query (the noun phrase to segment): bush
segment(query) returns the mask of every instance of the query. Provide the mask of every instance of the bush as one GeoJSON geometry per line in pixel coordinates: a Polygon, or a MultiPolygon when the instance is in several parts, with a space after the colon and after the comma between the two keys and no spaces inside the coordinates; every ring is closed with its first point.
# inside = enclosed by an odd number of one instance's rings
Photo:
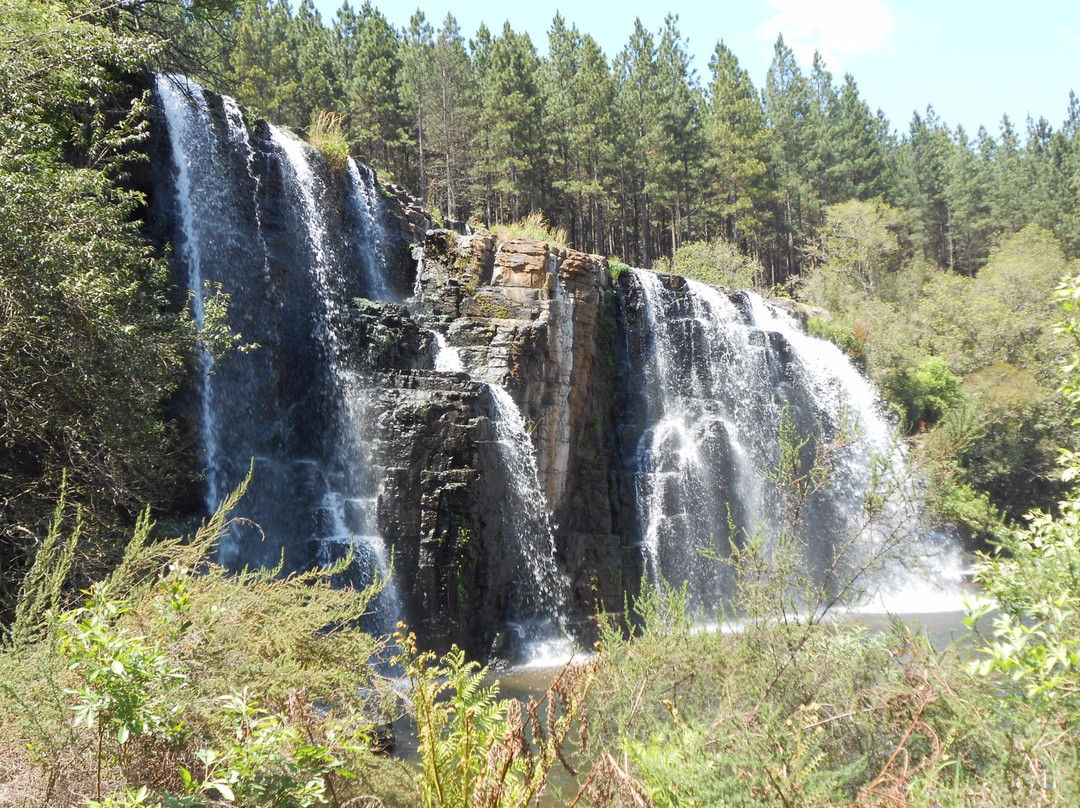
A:
{"type": "Polygon", "coordinates": [[[106,14],[99,4],[6,0],[0,12],[0,40],[21,45],[0,49],[0,245],[0,557],[0,624],[9,624],[19,582],[48,526],[63,483],[68,501],[82,506],[84,524],[96,538],[73,563],[82,586],[113,562],[142,504],[175,505],[183,486],[187,456],[164,407],[182,380],[196,337],[190,317],[169,308],[170,278],[166,260],[152,255],[140,233],[141,194],[125,188],[125,174],[148,132],[149,97],[133,97],[120,77],[137,73],[156,50],[150,39],[120,36],[103,21],[113,13],[124,16],[135,9],[127,3],[106,14]]]}
{"type": "Polygon", "coordinates": [[[899,406],[905,422],[912,431],[924,429],[937,423],[953,405],[961,400],[961,379],[951,371],[948,362],[940,356],[931,356],[914,366],[898,369],[884,379],[883,391],[887,399],[899,406]]]}
{"type": "Polygon", "coordinates": [[[525,238],[545,242],[558,247],[567,247],[567,233],[563,228],[553,227],[549,225],[542,212],[534,211],[519,221],[507,224],[494,225],[489,229],[497,236],[497,244],[502,244],[517,238],[525,238]]]}
{"type": "Polygon", "coordinates": [[[677,275],[705,283],[730,289],[749,289],[757,287],[764,283],[765,271],[756,260],[741,253],[736,246],[725,240],[693,242],[683,245],[676,250],[673,258],[661,258],[654,262],[653,269],[677,275]]]}
{"type": "Polygon", "coordinates": [[[79,536],[47,543],[24,587],[17,620],[0,655],[0,780],[24,794],[26,803],[77,804],[93,783],[94,797],[147,788],[154,799],[174,798],[195,805],[222,797],[239,805],[296,805],[357,795],[337,774],[347,769],[374,769],[366,750],[373,726],[386,720],[387,690],[370,665],[382,645],[357,627],[377,586],[361,591],[330,588],[331,568],[282,578],[276,570],[230,574],[210,561],[217,538],[226,527],[223,509],[191,540],[170,539],[149,545],[150,521],[142,518],[120,566],[91,590],[84,606],[63,612],[57,605],[79,536]],[[245,693],[258,692],[258,704],[245,693]]]}
{"type": "Polygon", "coordinates": [[[865,327],[860,322],[850,327],[834,319],[817,315],[812,315],[807,320],[807,330],[810,335],[827,340],[837,345],[861,370],[866,371],[868,358],[868,335],[865,327]]]}
{"type": "Polygon", "coordinates": [[[993,752],[981,740],[977,721],[971,718],[980,694],[962,686],[964,675],[950,655],[935,653],[923,638],[898,623],[889,631],[873,634],[855,626],[814,623],[783,611],[780,598],[772,601],[776,610],[736,634],[698,628],[678,590],[649,591],[636,605],[641,625],[632,640],[613,628],[603,628],[596,681],[591,691],[590,708],[593,737],[606,750],[631,762],[628,772],[655,806],[802,806],[852,804],[963,805],[963,786],[978,779],[993,752]]]}
{"type": "Polygon", "coordinates": [[[623,262],[609,256],[608,263],[609,271],[612,281],[616,280],[622,274],[630,270],[630,266],[623,262]]]}
{"type": "Polygon", "coordinates": [[[313,113],[312,121],[308,130],[308,142],[319,152],[334,171],[339,172],[344,170],[350,154],[349,144],[342,128],[342,117],[335,113],[321,110],[313,113]]]}

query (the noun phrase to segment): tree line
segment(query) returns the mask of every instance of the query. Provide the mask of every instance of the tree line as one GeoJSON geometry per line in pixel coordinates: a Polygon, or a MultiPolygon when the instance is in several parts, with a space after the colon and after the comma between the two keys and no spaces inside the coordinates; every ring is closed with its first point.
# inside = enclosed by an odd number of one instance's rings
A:
{"type": "Polygon", "coordinates": [[[1080,255],[1080,219],[1073,203],[1080,191],[1080,100],[1071,92],[1063,126],[1029,119],[1022,128],[1004,116],[996,133],[982,127],[973,135],[945,123],[932,108],[913,115],[906,132],[896,132],[880,110],[873,112],[850,74],[837,81],[817,54],[807,75],[780,36],[763,87],[757,87],[725,42],[716,43],[704,79],[695,70],[676,16],[669,14],[659,32],[648,31],[638,19],[625,47],[609,59],[594,38],[556,14],[548,32],[546,56],[529,37],[506,24],[496,33],[483,24],[468,40],[451,13],[437,28],[418,10],[400,31],[369,1],[356,10],[346,1],[328,23],[308,0],[293,9],[287,0],[250,0],[214,24],[193,20],[188,30],[200,53],[194,72],[279,124],[305,129],[324,110],[340,115],[354,154],[415,192],[447,219],[497,225],[540,210],[576,247],[647,267],[690,241],[725,239],[762,262],[770,285],[799,274],[824,227],[826,207],[846,200],[879,200],[902,211],[905,251],[970,276],[985,262],[998,236],[1034,223],[1053,231],[1069,255],[1080,255]]]}

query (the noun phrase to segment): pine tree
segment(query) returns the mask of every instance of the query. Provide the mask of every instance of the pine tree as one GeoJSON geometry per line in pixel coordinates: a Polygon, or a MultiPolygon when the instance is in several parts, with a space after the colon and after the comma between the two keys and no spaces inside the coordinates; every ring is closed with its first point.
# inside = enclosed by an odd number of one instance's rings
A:
{"type": "Polygon", "coordinates": [[[494,221],[515,220],[532,211],[541,209],[543,183],[546,172],[542,116],[543,104],[539,79],[539,60],[528,34],[516,34],[507,22],[499,36],[491,40],[490,47],[484,54],[485,67],[481,80],[482,110],[479,123],[486,134],[481,166],[492,178],[494,221]]]}
{"type": "Polygon", "coordinates": [[[582,38],[576,27],[568,27],[560,14],[556,14],[548,33],[548,58],[542,63],[541,76],[544,88],[546,135],[551,152],[552,182],[558,216],[555,223],[567,229],[572,245],[580,243],[580,216],[574,215],[574,191],[581,171],[574,134],[582,109],[578,77],[581,67],[582,38]]]}
{"type": "Polygon", "coordinates": [[[607,61],[595,40],[588,35],[582,36],[575,27],[567,27],[561,16],[556,15],[549,33],[549,56],[542,67],[545,107],[545,125],[551,165],[555,222],[566,229],[574,246],[595,252],[606,250],[605,225],[610,216],[611,147],[612,106],[614,102],[614,81],[607,61]]]}
{"type": "Polygon", "coordinates": [[[407,154],[409,115],[401,97],[402,66],[400,41],[385,17],[366,1],[357,16],[345,14],[347,3],[340,12],[334,27],[338,42],[339,70],[345,78],[343,82],[344,99],[342,105],[347,116],[349,138],[355,153],[365,162],[389,172],[402,181],[414,181],[408,172],[409,163],[407,154]]]}
{"type": "Polygon", "coordinates": [[[417,179],[417,189],[422,199],[428,200],[427,151],[429,147],[426,141],[429,137],[427,115],[432,90],[434,70],[433,57],[434,46],[432,30],[423,13],[419,10],[411,17],[409,26],[405,31],[402,52],[402,69],[401,96],[404,103],[409,108],[412,121],[410,126],[413,145],[411,150],[415,155],[418,174],[417,179]]]}
{"type": "Polygon", "coordinates": [[[656,191],[654,157],[658,147],[658,73],[654,40],[638,18],[629,42],[616,60],[615,69],[617,84],[616,108],[618,116],[626,124],[619,129],[616,150],[618,156],[620,223],[624,256],[632,256],[635,264],[649,268],[654,257],[650,217],[650,199],[656,191]]]}
{"type": "Polygon", "coordinates": [[[990,207],[987,197],[988,185],[985,166],[973,150],[963,127],[958,127],[955,136],[955,146],[946,160],[944,196],[951,213],[951,225],[956,242],[956,270],[973,277],[976,271],[985,261],[989,250],[992,221],[989,217],[990,207]]]}
{"type": "Polygon", "coordinates": [[[722,41],[717,44],[709,64],[712,79],[709,89],[705,133],[708,152],[703,188],[706,208],[712,225],[707,224],[705,236],[720,235],[738,246],[754,245],[764,233],[768,208],[772,203],[772,192],[767,164],[770,146],[770,133],[766,125],[761,98],[751,81],[748,72],[741,67],[734,53],[722,41]]]}
{"type": "Polygon", "coordinates": [[[466,218],[469,208],[464,193],[470,168],[468,147],[475,127],[475,104],[477,88],[469,57],[465,49],[465,43],[455,18],[448,14],[433,46],[433,83],[430,99],[432,104],[431,133],[432,154],[440,162],[441,170],[437,181],[433,173],[431,179],[434,198],[440,201],[448,219],[466,218]]]}
{"type": "Polygon", "coordinates": [[[774,57],[767,74],[765,92],[766,117],[773,132],[773,151],[770,163],[778,189],[776,216],[777,257],[781,272],[775,272],[776,265],[774,261],[774,282],[798,272],[802,244],[819,212],[812,181],[811,171],[815,157],[810,120],[813,105],[809,83],[802,73],[791,50],[779,36],[774,48],[774,57]]]}
{"type": "Polygon", "coordinates": [[[705,152],[705,141],[703,131],[703,97],[681,34],[677,27],[678,17],[669,14],[666,18],[657,51],[658,157],[655,168],[659,199],[669,209],[670,253],[674,254],[685,238],[693,236],[693,213],[698,196],[696,186],[700,179],[705,152]]]}
{"type": "Polygon", "coordinates": [[[333,110],[342,94],[340,79],[335,69],[331,36],[311,0],[301,0],[291,30],[291,39],[295,54],[298,73],[297,116],[305,128],[319,112],[333,110]]]}
{"type": "Polygon", "coordinates": [[[1070,91],[1066,118],[1055,142],[1056,161],[1062,173],[1061,188],[1061,205],[1055,232],[1061,242],[1066,255],[1073,258],[1080,257],[1080,205],[1075,204],[1080,197],[1080,101],[1075,92],[1070,91]]]}
{"type": "Polygon", "coordinates": [[[823,169],[825,175],[823,203],[829,204],[850,199],[866,200],[884,196],[888,188],[888,179],[885,152],[887,146],[888,124],[882,115],[872,115],[867,104],[861,99],[853,75],[846,74],[831,113],[827,134],[833,157],[831,164],[823,169]]]}
{"type": "Polygon", "coordinates": [[[236,95],[245,104],[279,124],[303,127],[309,122],[299,109],[299,68],[292,40],[292,16],[287,0],[278,0],[271,5],[256,0],[245,5],[236,27],[236,44],[230,59],[229,83],[234,86],[236,95]]]}
{"type": "Polygon", "coordinates": [[[949,130],[941,121],[932,107],[928,107],[925,118],[916,113],[913,117],[908,135],[901,147],[904,153],[902,164],[903,203],[912,214],[912,243],[923,249],[926,257],[944,267],[951,269],[956,268],[956,253],[951,210],[946,196],[947,168],[954,146],[949,130]]]}

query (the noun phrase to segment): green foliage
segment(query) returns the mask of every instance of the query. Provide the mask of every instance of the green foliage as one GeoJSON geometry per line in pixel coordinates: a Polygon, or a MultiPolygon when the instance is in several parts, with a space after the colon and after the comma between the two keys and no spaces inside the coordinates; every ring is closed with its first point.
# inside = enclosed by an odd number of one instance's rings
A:
{"type": "Polygon", "coordinates": [[[849,358],[858,366],[865,371],[868,359],[868,334],[864,325],[858,323],[853,327],[849,327],[830,317],[818,315],[811,315],[807,320],[806,327],[809,334],[829,341],[840,347],[849,358]]]}
{"type": "MultiPolygon", "coordinates": [[[[409,683],[409,709],[418,726],[421,769],[416,775],[423,806],[470,808],[524,808],[541,805],[552,767],[560,762],[569,769],[567,744],[571,731],[582,721],[585,701],[592,678],[590,665],[567,665],[539,699],[530,697],[524,704],[515,700],[497,700],[498,681],[485,686],[490,671],[466,659],[463,651],[455,647],[437,661],[434,652],[419,652],[416,637],[401,626],[395,636],[401,655],[397,658],[409,683]]],[[[587,725],[581,722],[578,738],[578,751],[584,751],[587,725]]]]}
{"type": "Polygon", "coordinates": [[[66,509],[66,480],[61,483],[59,496],[48,533],[38,549],[32,565],[23,579],[15,609],[15,616],[5,639],[13,646],[21,646],[27,644],[38,637],[43,626],[45,615],[59,610],[64,594],[64,586],[70,572],[83,527],[81,513],[77,514],[74,526],[66,539],[62,539],[66,509]]]}
{"type": "Polygon", "coordinates": [[[722,240],[707,242],[694,242],[682,245],[676,250],[673,259],[658,259],[652,267],[658,271],[667,272],[709,284],[732,289],[744,289],[759,288],[764,284],[765,271],[757,261],[743,254],[731,243],[722,240]]]}
{"type": "MultiPolygon", "coordinates": [[[[153,36],[129,33],[135,7],[80,0],[70,3],[2,0],[0,16],[0,93],[5,99],[0,116],[0,390],[0,490],[4,491],[0,519],[0,621],[9,622],[21,575],[47,527],[64,481],[68,502],[80,505],[83,527],[95,539],[71,562],[84,582],[104,568],[144,503],[164,506],[175,499],[185,464],[176,430],[165,413],[165,404],[176,389],[196,338],[188,316],[168,309],[168,264],[150,253],[139,232],[140,193],[124,189],[123,180],[146,136],[148,97],[132,91],[122,80],[159,53],[153,36]],[[116,24],[104,24],[108,4],[116,24]]],[[[208,3],[166,5],[174,10],[210,8],[208,3]]]]}
{"type": "Polygon", "coordinates": [[[40,583],[26,591],[31,605],[21,610],[25,626],[0,652],[0,761],[17,754],[29,795],[47,787],[61,804],[72,804],[85,783],[97,782],[97,795],[114,792],[116,803],[136,804],[140,788],[171,805],[209,804],[222,796],[239,805],[296,805],[356,795],[356,790],[337,776],[346,769],[374,772],[365,739],[386,714],[385,690],[370,665],[381,644],[356,627],[378,585],[361,592],[330,588],[334,568],[281,578],[276,570],[231,574],[209,561],[238,491],[195,537],[147,543],[152,525],[144,520],[112,575],[92,588],[87,604],[68,612],[40,611],[51,602],[34,593],[55,591],[68,573],[60,566],[39,575],[40,583]],[[259,704],[245,694],[259,692],[259,704]]]}
{"type": "Polygon", "coordinates": [[[320,110],[314,114],[311,124],[308,130],[308,141],[323,157],[334,172],[342,172],[345,168],[349,155],[349,145],[342,128],[342,121],[341,117],[331,112],[320,110]]]}
{"type": "Polygon", "coordinates": [[[414,713],[419,729],[419,747],[423,773],[418,779],[422,801],[425,806],[471,806],[480,785],[480,780],[487,768],[486,754],[497,734],[501,734],[507,704],[496,700],[497,685],[483,687],[488,671],[475,662],[466,662],[464,652],[455,647],[434,666],[435,653],[417,651],[415,636],[399,633],[396,637],[402,654],[399,660],[409,681],[414,713]],[[448,698],[440,700],[444,693],[448,698]]]}
{"type": "Polygon", "coordinates": [[[609,272],[613,281],[625,272],[629,271],[630,266],[614,258],[608,258],[608,262],[609,272]]]}
{"type": "MultiPolygon", "coordinates": [[[[1080,693],[1080,509],[1080,492],[1074,488],[1060,505],[1056,515],[1035,511],[1027,515],[1029,526],[1003,538],[995,554],[982,556],[976,567],[976,580],[982,584],[981,597],[972,605],[968,623],[972,625],[995,607],[1000,611],[994,620],[993,637],[982,650],[985,658],[971,666],[978,675],[987,676],[992,672],[1002,673],[1022,686],[1024,695],[1055,711],[1075,711],[1075,696],[1080,693]]],[[[1080,313],[1074,303],[1080,295],[1080,277],[1074,276],[1062,280],[1056,297],[1065,317],[1057,329],[1074,344],[1070,361],[1063,366],[1062,389],[1075,414],[1077,369],[1080,364],[1080,328],[1080,313]]],[[[1074,484],[1080,474],[1077,453],[1067,452],[1062,455],[1063,477],[1074,484]]]]}
{"type": "Polygon", "coordinates": [[[879,294],[888,274],[897,268],[900,248],[896,233],[900,225],[900,213],[881,201],[864,202],[853,199],[832,205],[825,209],[825,226],[817,244],[807,251],[818,263],[805,282],[810,290],[810,296],[820,305],[834,307],[837,301],[835,286],[857,290],[866,299],[879,294]]]}
{"type": "MultiPolygon", "coordinates": [[[[1074,798],[1080,783],[1080,753],[1073,733],[1058,730],[1075,724],[1080,713],[1080,585],[1080,493],[1073,489],[1054,515],[1035,510],[1027,516],[1029,527],[1004,535],[993,553],[981,556],[975,568],[975,581],[981,585],[980,595],[969,604],[968,624],[982,636],[979,621],[994,611],[992,630],[978,649],[980,656],[967,666],[976,677],[992,681],[1008,704],[1010,718],[1017,713],[1027,717],[1026,733],[1034,739],[1027,748],[1027,763],[1034,776],[1053,771],[1052,796],[1055,803],[1074,798]]],[[[1074,342],[1072,360],[1064,366],[1063,390],[1072,402],[1076,376],[1077,311],[1072,293],[1080,282],[1072,276],[1062,282],[1058,296],[1066,318],[1058,329],[1074,342]]],[[[1078,470],[1076,454],[1067,452],[1062,457],[1065,478],[1075,482],[1078,470]]]]}
{"type": "Polygon", "coordinates": [[[897,623],[890,631],[871,634],[855,626],[818,624],[793,617],[775,577],[752,574],[746,585],[759,588],[757,600],[764,607],[752,625],[731,633],[697,628],[678,590],[662,589],[644,594],[637,607],[644,620],[634,638],[627,638],[611,624],[601,628],[601,652],[590,707],[593,737],[605,748],[630,760],[629,774],[643,796],[658,806],[887,804],[890,799],[923,791],[934,798],[907,804],[961,804],[961,799],[948,799],[951,776],[958,770],[968,785],[988,775],[980,767],[993,757],[970,713],[980,693],[964,685],[964,675],[951,657],[932,652],[925,640],[897,623]],[[955,770],[944,767],[945,761],[959,761],[955,770]]]}
{"type": "Polygon", "coordinates": [[[1031,226],[1004,241],[990,253],[988,262],[974,278],[943,271],[916,260],[903,263],[880,275],[869,298],[862,285],[840,273],[832,273],[829,262],[814,268],[798,290],[816,303],[828,302],[836,324],[866,333],[867,372],[878,383],[886,400],[899,412],[908,430],[921,432],[926,458],[943,467],[930,475],[946,487],[932,496],[946,513],[967,513],[969,529],[978,534],[995,530],[995,510],[1015,519],[1033,507],[1048,507],[1062,491],[1052,472],[1055,446],[1073,446],[1074,440],[1051,382],[1064,355],[1062,338],[1054,332],[1053,294],[1058,280],[1070,268],[1052,234],[1031,226]]]}
{"type": "MultiPolygon", "coordinates": [[[[246,690],[219,697],[221,710],[230,726],[232,737],[223,750],[201,749],[195,755],[202,766],[203,781],[197,783],[191,772],[182,767],[180,771],[188,795],[216,796],[238,806],[270,806],[284,808],[303,808],[328,802],[331,774],[353,776],[342,768],[343,761],[334,756],[331,749],[335,741],[335,730],[331,728],[324,743],[304,737],[305,727],[262,709],[246,690]]],[[[353,745],[349,751],[366,751],[353,745]]]]}
{"type": "Polygon", "coordinates": [[[560,247],[566,247],[567,236],[565,230],[550,226],[542,213],[537,211],[533,211],[519,221],[503,225],[494,225],[490,228],[496,235],[498,245],[519,238],[524,238],[547,242],[553,246],[560,247]]]}
{"type": "Polygon", "coordinates": [[[166,45],[172,64],[191,69],[281,124],[304,127],[318,108],[341,113],[353,152],[413,190],[445,218],[494,224],[517,220],[528,210],[542,210],[578,250],[618,256],[645,268],[696,241],[727,241],[764,267],[758,285],[786,284],[818,262],[874,295],[902,261],[914,259],[974,278],[1001,240],[1033,223],[1052,231],[1072,257],[1080,250],[1080,221],[1073,202],[1080,187],[1079,102],[1070,96],[1066,120],[1057,132],[1042,118],[1020,132],[1005,118],[997,135],[981,127],[976,138],[948,125],[930,108],[901,133],[861,94],[853,75],[836,82],[819,55],[808,72],[781,38],[762,87],[756,87],[727,44],[715,42],[705,82],[695,74],[689,41],[672,14],[654,31],[636,23],[623,47],[609,60],[594,38],[557,13],[547,32],[546,54],[541,57],[530,36],[506,26],[463,31],[451,13],[440,22],[418,13],[399,31],[369,2],[344,6],[325,24],[309,0],[294,5],[277,0],[246,0],[239,12],[206,22],[199,3],[139,3],[124,7],[163,9],[173,20],[166,45]]]}
{"type": "Polygon", "coordinates": [[[1064,710],[1075,716],[1075,695],[1080,694],[1080,568],[1080,499],[1073,497],[1063,503],[1059,514],[1034,513],[1030,517],[1030,527],[1004,538],[995,554],[982,557],[976,567],[976,579],[982,586],[981,599],[973,604],[969,622],[973,623],[996,607],[999,611],[993,622],[992,638],[982,650],[984,657],[971,665],[973,672],[985,677],[992,672],[1000,673],[1019,684],[1025,697],[1047,701],[1056,700],[1060,702],[1054,709],[1064,710]]]}
{"type": "Polygon", "coordinates": [[[122,747],[130,738],[153,732],[167,736],[178,731],[179,726],[171,714],[177,711],[168,699],[168,686],[185,677],[160,651],[145,644],[144,638],[116,630],[116,620],[127,608],[125,603],[109,600],[105,585],[94,585],[86,605],[61,616],[57,632],[60,653],[69,660],[68,669],[80,671],[83,686],[65,691],[77,699],[73,708],[75,726],[83,725],[97,734],[96,795],[100,799],[104,740],[111,737],[122,747]]]}
{"type": "Polygon", "coordinates": [[[99,728],[102,734],[112,737],[122,746],[130,737],[153,731],[165,731],[172,728],[167,709],[163,709],[164,692],[172,682],[185,678],[179,669],[171,665],[165,654],[146,644],[144,638],[116,630],[116,623],[127,607],[124,603],[110,600],[105,585],[95,585],[89,593],[86,605],[63,615],[58,628],[59,651],[69,659],[68,668],[79,672],[86,685],[69,693],[78,697],[74,709],[76,726],[82,724],[91,729],[99,728]]]}
{"type": "Polygon", "coordinates": [[[961,397],[961,379],[952,372],[947,361],[940,356],[930,356],[915,366],[889,377],[884,389],[889,398],[901,407],[906,422],[913,430],[937,423],[961,397]]]}

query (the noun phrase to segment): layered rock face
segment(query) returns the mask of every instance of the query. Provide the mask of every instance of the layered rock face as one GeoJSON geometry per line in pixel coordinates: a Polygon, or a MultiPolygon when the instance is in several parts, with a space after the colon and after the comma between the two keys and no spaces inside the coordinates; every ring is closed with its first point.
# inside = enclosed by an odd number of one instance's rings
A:
{"type": "Polygon", "coordinates": [[[568,611],[579,631],[599,603],[620,604],[623,588],[620,539],[613,530],[611,465],[614,394],[612,366],[612,310],[615,300],[605,259],[523,238],[497,246],[493,234],[478,234],[462,237],[448,230],[428,232],[419,266],[418,293],[412,304],[417,316],[444,333],[477,378],[504,387],[517,403],[531,430],[541,491],[552,515],[558,566],[569,578],[568,611]]]}

